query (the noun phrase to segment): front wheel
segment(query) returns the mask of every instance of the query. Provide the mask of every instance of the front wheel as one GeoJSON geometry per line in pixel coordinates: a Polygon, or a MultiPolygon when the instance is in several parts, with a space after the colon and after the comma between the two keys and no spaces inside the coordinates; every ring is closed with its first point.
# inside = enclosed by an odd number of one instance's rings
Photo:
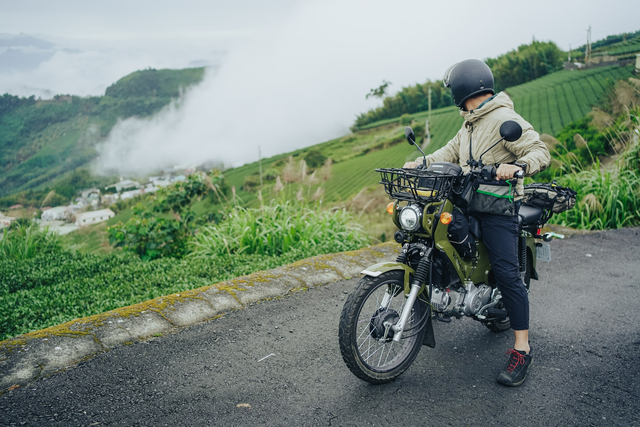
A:
{"type": "Polygon", "coordinates": [[[393,340],[394,331],[389,327],[398,323],[406,302],[404,294],[404,271],[393,270],[374,278],[367,276],[363,277],[348,298],[342,310],[339,327],[339,340],[342,356],[350,371],[359,378],[373,384],[380,384],[392,381],[402,374],[412,363],[420,350],[424,337],[428,311],[424,296],[420,295],[415,302],[399,343],[393,340]]]}

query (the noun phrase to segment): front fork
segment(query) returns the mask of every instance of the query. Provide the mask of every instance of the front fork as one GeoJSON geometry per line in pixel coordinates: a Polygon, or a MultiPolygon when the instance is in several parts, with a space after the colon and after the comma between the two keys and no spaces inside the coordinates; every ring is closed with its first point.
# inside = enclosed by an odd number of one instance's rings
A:
{"type": "Polygon", "coordinates": [[[430,274],[431,264],[432,248],[426,248],[425,253],[418,266],[412,282],[410,291],[407,297],[399,322],[394,325],[391,325],[391,328],[394,332],[393,340],[398,343],[401,338],[407,322],[410,316],[414,304],[424,285],[426,284],[430,274]]]}

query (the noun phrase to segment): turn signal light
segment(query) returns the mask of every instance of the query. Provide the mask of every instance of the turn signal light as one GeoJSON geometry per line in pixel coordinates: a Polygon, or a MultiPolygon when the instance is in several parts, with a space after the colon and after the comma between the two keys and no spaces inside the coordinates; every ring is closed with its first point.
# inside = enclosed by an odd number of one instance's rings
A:
{"type": "Polygon", "coordinates": [[[440,222],[445,225],[447,225],[451,222],[453,218],[451,214],[448,212],[443,212],[440,217],[440,222]]]}
{"type": "Polygon", "coordinates": [[[390,202],[387,206],[387,211],[389,214],[393,214],[394,203],[392,202],[390,202]]]}

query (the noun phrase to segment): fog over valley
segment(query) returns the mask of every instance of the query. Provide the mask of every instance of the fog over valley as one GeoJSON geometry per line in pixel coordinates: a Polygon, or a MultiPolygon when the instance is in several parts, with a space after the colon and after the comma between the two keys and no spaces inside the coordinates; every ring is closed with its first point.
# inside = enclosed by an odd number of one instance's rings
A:
{"type": "Polygon", "coordinates": [[[391,92],[410,84],[439,79],[448,66],[462,59],[493,57],[535,39],[555,41],[563,50],[583,44],[590,24],[594,40],[612,33],[637,30],[638,1],[615,1],[604,6],[601,1],[587,1],[579,9],[570,1],[546,1],[524,4],[504,1],[458,2],[453,10],[447,2],[400,1],[392,3],[380,1],[272,1],[245,0],[229,4],[189,0],[177,6],[171,2],[113,2],[103,5],[73,1],[56,4],[39,0],[17,4],[0,0],[0,93],[49,98],[56,94],[103,95],[106,87],[135,70],[208,66],[203,82],[184,91],[180,98],[150,119],[131,118],[118,122],[106,139],[100,142],[96,171],[105,174],[137,175],[177,164],[199,164],[210,160],[230,167],[257,160],[259,146],[264,157],[319,143],[348,133],[356,115],[380,104],[379,100],[365,99],[365,95],[384,80],[392,81],[391,92]],[[621,16],[620,7],[630,12],[621,16]]]}

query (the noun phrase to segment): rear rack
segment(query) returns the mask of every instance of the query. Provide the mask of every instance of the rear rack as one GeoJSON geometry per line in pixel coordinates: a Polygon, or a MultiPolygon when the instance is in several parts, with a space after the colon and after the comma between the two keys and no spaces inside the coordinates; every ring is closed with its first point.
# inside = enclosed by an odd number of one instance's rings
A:
{"type": "Polygon", "coordinates": [[[381,180],[378,182],[383,185],[387,194],[393,199],[405,201],[417,201],[428,203],[445,200],[449,197],[457,175],[443,174],[425,170],[394,168],[383,168],[375,170],[381,174],[381,180]]]}

